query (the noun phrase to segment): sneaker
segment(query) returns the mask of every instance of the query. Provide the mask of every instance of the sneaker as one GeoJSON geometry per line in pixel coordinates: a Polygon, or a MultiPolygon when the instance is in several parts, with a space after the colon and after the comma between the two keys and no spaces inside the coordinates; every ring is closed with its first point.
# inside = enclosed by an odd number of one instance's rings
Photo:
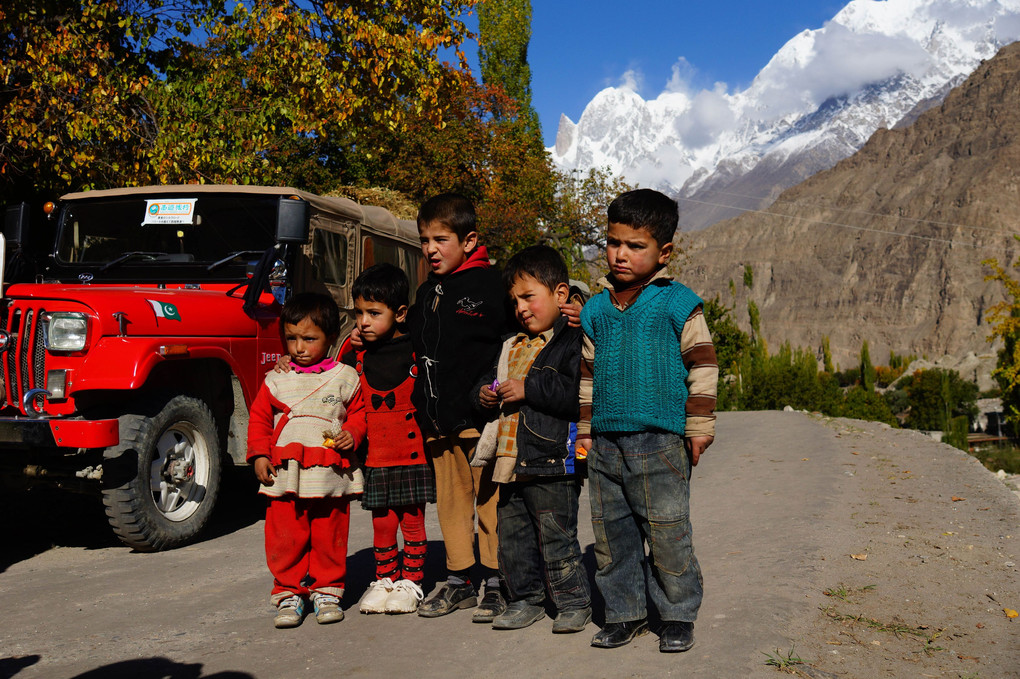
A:
{"type": "Polygon", "coordinates": [[[492,624],[493,629],[508,630],[522,629],[545,617],[544,607],[522,601],[511,602],[503,613],[494,618],[492,624]]]}
{"type": "Polygon", "coordinates": [[[339,597],[329,594],[316,592],[311,595],[316,621],[320,624],[327,624],[341,621],[344,617],[344,613],[340,605],[340,601],[339,597]]]}
{"type": "Polygon", "coordinates": [[[475,607],[478,602],[476,593],[471,583],[454,584],[447,582],[434,596],[420,605],[418,609],[418,616],[432,618],[449,614],[458,609],[475,607]]]}
{"type": "Polygon", "coordinates": [[[401,579],[396,582],[392,592],[387,599],[385,605],[385,612],[388,614],[398,614],[411,613],[416,611],[424,597],[421,587],[415,582],[405,579],[401,579]]]}
{"type": "Polygon", "coordinates": [[[386,605],[388,598],[394,589],[394,584],[389,577],[372,582],[359,602],[359,609],[361,613],[369,614],[376,613],[384,613],[386,610],[386,605]]]}
{"type": "Polygon", "coordinates": [[[507,604],[498,587],[487,587],[484,595],[478,605],[478,608],[473,612],[472,619],[472,623],[492,623],[493,619],[507,610],[507,604]]]}
{"type": "Polygon", "coordinates": [[[304,599],[298,595],[293,595],[280,601],[277,607],[277,613],[274,619],[274,623],[275,627],[280,629],[298,627],[301,623],[304,616],[304,599]]]}
{"type": "Polygon", "coordinates": [[[592,609],[589,607],[586,608],[563,611],[558,614],[553,623],[552,632],[556,634],[567,633],[573,633],[583,631],[585,627],[592,619],[592,609]]]}

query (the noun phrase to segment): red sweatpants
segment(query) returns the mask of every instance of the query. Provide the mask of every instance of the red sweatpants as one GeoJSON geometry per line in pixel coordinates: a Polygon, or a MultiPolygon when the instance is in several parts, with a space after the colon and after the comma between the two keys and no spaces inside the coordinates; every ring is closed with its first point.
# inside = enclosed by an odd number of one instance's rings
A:
{"type": "Polygon", "coordinates": [[[342,597],[344,590],[349,524],[349,498],[299,498],[272,498],[268,503],[266,516],[265,535],[267,564],[275,579],[271,599],[274,605],[294,594],[306,596],[310,590],[342,597]],[[311,586],[302,585],[306,575],[310,577],[311,586]]]}

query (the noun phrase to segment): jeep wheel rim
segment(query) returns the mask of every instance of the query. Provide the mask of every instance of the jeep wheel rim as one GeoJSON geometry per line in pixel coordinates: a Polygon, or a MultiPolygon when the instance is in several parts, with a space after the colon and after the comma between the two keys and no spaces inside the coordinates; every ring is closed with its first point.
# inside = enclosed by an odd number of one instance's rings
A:
{"type": "Polygon", "coordinates": [[[209,452],[207,442],[195,426],[187,422],[178,422],[166,429],[157,440],[154,458],[150,470],[150,484],[154,505],[167,520],[178,522],[186,520],[197,511],[205,494],[209,475],[209,452]]]}

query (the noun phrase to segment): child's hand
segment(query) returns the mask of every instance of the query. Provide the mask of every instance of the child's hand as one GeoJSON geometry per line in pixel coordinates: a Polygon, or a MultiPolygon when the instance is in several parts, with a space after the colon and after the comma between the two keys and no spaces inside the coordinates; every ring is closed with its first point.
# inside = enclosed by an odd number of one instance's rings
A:
{"type": "Polygon", "coordinates": [[[696,436],[685,438],[684,441],[685,447],[691,460],[692,467],[697,465],[701,456],[707,449],[711,445],[714,440],[714,436],[696,436]]]}
{"type": "Polygon", "coordinates": [[[483,385],[479,392],[479,400],[482,406],[488,408],[493,408],[497,406],[499,402],[499,398],[496,392],[492,390],[490,385],[483,385]]]}
{"type": "Polygon", "coordinates": [[[349,336],[349,342],[351,347],[356,350],[361,350],[364,346],[361,335],[360,329],[355,325],[352,329],[349,336]]]}
{"type": "Polygon", "coordinates": [[[333,447],[338,450],[345,451],[352,451],[355,447],[355,443],[353,435],[349,431],[343,430],[336,436],[333,442],[333,447]]]}
{"type": "Polygon", "coordinates": [[[289,354],[284,354],[279,357],[273,368],[274,372],[281,373],[286,373],[291,371],[291,358],[289,354]]]}
{"type": "Polygon", "coordinates": [[[593,441],[591,436],[578,436],[575,442],[575,450],[578,448],[582,448],[589,453],[592,449],[593,441]]]}
{"type": "Polygon", "coordinates": [[[510,404],[524,401],[525,396],[524,381],[517,379],[509,379],[499,384],[496,393],[501,398],[504,403],[510,404]]]}
{"type": "Polygon", "coordinates": [[[580,326],[580,316],[582,308],[580,304],[569,301],[559,305],[559,307],[561,314],[567,317],[568,326],[576,328],[580,326]]]}
{"type": "Polygon", "coordinates": [[[254,469],[256,477],[263,485],[268,486],[274,485],[273,477],[277,476],[277,472],[271,461],[266,457],[257,457],[254,461],[254,469]]]}

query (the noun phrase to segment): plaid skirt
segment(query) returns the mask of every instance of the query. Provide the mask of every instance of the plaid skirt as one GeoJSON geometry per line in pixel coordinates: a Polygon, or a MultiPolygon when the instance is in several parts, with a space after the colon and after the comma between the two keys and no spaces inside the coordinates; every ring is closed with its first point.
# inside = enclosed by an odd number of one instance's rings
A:
{"type": "Polygon", "coordinates": [[[366,509],[377,509],[392,508],[436,502],[436,494],[434,474],[430,466],[426,464],[385,467],[364,467],[364,491],[361,497],[362,507],[366,509]]]}

